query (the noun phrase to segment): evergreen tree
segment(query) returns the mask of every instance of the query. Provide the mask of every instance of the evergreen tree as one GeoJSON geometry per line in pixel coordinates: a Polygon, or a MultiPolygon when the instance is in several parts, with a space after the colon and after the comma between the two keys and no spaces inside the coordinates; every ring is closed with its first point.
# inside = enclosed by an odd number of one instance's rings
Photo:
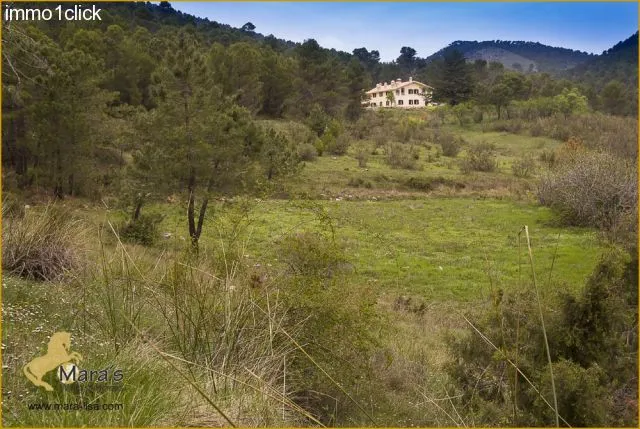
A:
{"type": "Polygon", "coordinates": [[[169,53],[157,76],[157,109],[148,113],[142,124],[145,141],[135,160],[138,168],[146,172],[149,178],[166,191],[183,191],[188,197],[187,219],[189,235],[193,246],[197,248],[211,195],[215,192],[225,193],[237,190],[243,179],[241,172],[259,156],[261,141],[259,133],[246,109],[233,104],[229,99],[223,96],[220,88],[212,79],[212,74],[207,70],[205,57],[199,49],[196,41],[189,34],[182,32],[175,50],[169,53]],[[196,195],[202,195],[202,200],[196,220],[196,195]]]}
{"type": "Polygon", "coordinates": [[[469,100],[473,92],[473,84],[472,75],[467,65],[463,54],[457,50],[453,50],[445,54],[441,72],[438,81],[435,85],[434,100],[447,103],[453,105],[469,100]]]}

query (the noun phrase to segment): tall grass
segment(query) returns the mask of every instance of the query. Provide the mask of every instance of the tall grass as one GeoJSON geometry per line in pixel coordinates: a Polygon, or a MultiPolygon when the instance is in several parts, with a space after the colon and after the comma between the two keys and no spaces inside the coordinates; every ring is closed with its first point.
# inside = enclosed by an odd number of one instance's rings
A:
{"type": "Polygon", "coordinates": [[[86,249],[87,230],[80,220],[74,220],[70,212],[52,204],[38,210],[32,209],[27,210],[23,217],[9,217],[4,204],[2,212],[3,217],[2,240],[3,244],[2,261],[2,268],[6,273],[30,279],[48,281],[58,281],[67,276],[74,275],[81,266],[85,256],[83,253],[86,249]]]}
{"type": "MultiPolygon", "coordinates": [[[[309,242],[312,248],[289,246],[288,258],[304,269],[291,277],[287,275],[290,265],[267,270],[247,262],[243,231],[220,233],[220,242],[196,254],[187,249],[157,253],[121,242],[114,227],[109,229],[116,235],[116,250],[103,245],[100,270],[96,273],[93,288],[102,309],[94,320],[117,351],[144,338],[153,341],[158,357],[168,361],[189,386],[190,396],[198,404],[199,420],[219,421],[224,424],[263,425],[319,424],[336,420],[337,415],[317,407],[313,398],[316,393],[334,397],[344,410],[345,401],[355,406],[365,418],[370,413],[349,391],[356,368],[367,362],[357,362],[358,351],[366,349],[355,343],[369,327],[357,308],[363,296],[344,299],[344,285],[339,284],[346,263],[334,258],[331,248],[327,247],[326,258],[317,258],[318,241],[309,242]],[[344,338],[332,342],[326,339],[340,331],[344,338]],[[344,362],[353,367],[347,370],[340,369],[344,362]],[[308,283],[304,288],[297,289],[300,281],[308,283]]],[[[234,229],[241,223],[236,219],[234,229]]]]}

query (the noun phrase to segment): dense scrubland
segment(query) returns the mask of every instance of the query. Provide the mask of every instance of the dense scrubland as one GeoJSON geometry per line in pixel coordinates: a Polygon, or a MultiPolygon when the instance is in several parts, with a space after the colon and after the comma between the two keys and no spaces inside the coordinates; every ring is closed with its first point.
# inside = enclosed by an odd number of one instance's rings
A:
{"type": "Polygon", "coordinates": [[[443,106],[408,111],[360,109],[362,89],[385,73],[413,73],[411,62],[377,63],[371,58],[325,50],[312,40],[298,45],[259,35],[248,25],[239,30],[179,14],[164,2],[160,5],[114,5],[104,23],[93,26],[12,26],[3,33],[3,164],[2,293],[3,425],[14,426],[637,426],[637,118],[612,113],[610,95],[585,97],[583,83],[509,71],[495,64],[466,63],[454,52],[423,72],[435,75],[436,97],[443,106]],[[51,372],[47,377],[55,391],[38,390],[22,376],[22,366],[44,352],[50,334],[63,330],[73,333],[71,349],[84,354],[83,368],[123,368],[124,380],[101,389],[80,383],[62,386],[51,372]],[[118,411],[43,412],[28,410],[29,403],[124,403],[118,411]]]}

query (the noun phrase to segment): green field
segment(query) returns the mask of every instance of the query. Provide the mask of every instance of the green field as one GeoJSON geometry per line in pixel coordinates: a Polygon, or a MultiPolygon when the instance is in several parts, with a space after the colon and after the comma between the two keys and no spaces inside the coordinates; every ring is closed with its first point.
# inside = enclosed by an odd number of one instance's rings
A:
{"type": "MultiPolygon", "coordinates": [[[[602,251],[595,231],[587,229],[554,227],[552,214],[548,209],[522,202],[492,199],[434,197],[408,200],[369,201],[312,201],[303,206],[299,203],[284,201],[255,201],[243,224],[247,235],[246,253],[256,262],[277,264],[274,246],[283,236],[302,231],[327,231],[326,222],[322,222],[318,212],[326,215],[334,227],[336,240],[342,245],[354,266],[358,279],[371,285],[384,294],[409,294],[436,301],[472,301],[489,296],[491,285],[507,290],[518,286],[519,270],[524,270],[523,278],[528,279],[529,270],[524,233],[519,236],[520,227],[528,225],[532,243],[537,273],[546,280],[555,254],[551,289],[560,287],[569,292],[576,292],[583,284],[602,251]]],[[[152,209],[168,215],[161,228],[179,239],[185,228],[182,210],[164,205],[152,209]]],[[[208,228],[209,233],[201,239],[204,247],[218,239],[213,231],[223,231],[231,227],[222,208],[215,208],[221,218],[208,228]]]]}

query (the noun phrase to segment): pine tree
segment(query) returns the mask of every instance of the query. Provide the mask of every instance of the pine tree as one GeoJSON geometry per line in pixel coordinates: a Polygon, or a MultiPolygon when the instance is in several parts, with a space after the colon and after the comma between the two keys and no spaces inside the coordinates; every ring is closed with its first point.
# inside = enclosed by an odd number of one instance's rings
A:
{"type": "Polygon", "coordinates": [[[463,54],[456,49],[446,53],[444,57],[443,66],[438,81],[435,86],[434,99],[437,101],[445,102],[451,105],[455,105],[470,99],[473,92],[473,84],[472,75],[467,65],[463,54]]]}
{"type": "Polygon", "coordinates": [[[189,234],[193,247],[197,249],[211,195],[215,193],[222,194],[235,191],[243,184],[243,173],[260,155],[262,141],[260,132],[253,123],[249,112],[222,95],[222,90],[207,67],[205,55],[201,52],[196,41],[188,33],[182,32],[174,49],[170,50],[156,78],[156,94],[158,107],[146,115],[140,125],[145,141],[135,160],[138,169],[146,173],[149,180],[157,184],[157,189],[167,192],[186,192],[188,199],[187,218],[189,234]],[[200,206],[196,220],[196,195],[203,195],[200,206]]]}

